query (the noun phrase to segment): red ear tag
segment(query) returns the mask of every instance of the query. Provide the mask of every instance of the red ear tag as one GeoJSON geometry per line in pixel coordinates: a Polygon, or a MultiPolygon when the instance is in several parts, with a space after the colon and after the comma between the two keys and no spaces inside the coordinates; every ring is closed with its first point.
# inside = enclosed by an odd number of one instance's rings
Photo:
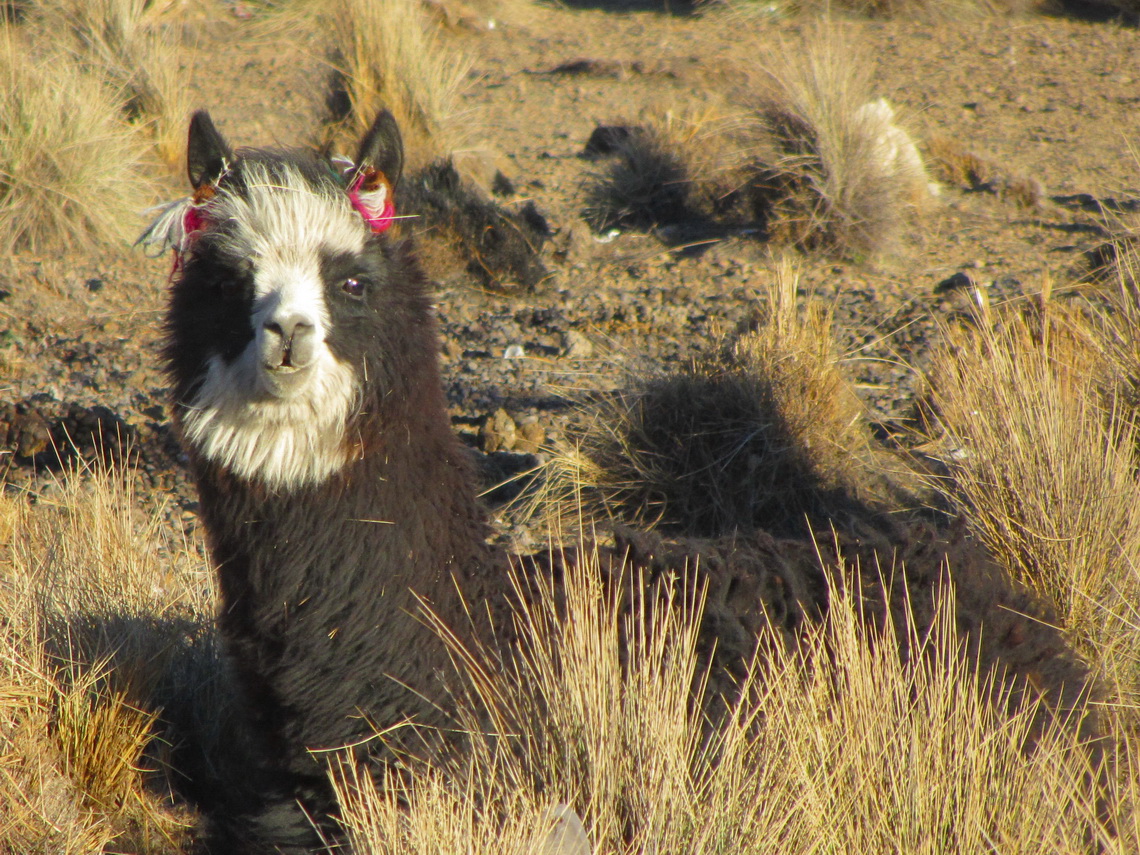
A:
{"type": "Polygon", "coordinates": [[[203,211],[204,206],[217,194],[215,186],[211,184],[204,184],[195,190],[183,217],[183,229],[187,241],[194,235],[203,231],[207,228],[208,220],[203,211]]]}
{"type": "Polygon", "coordinates": [[[197,236],[206,230],[209,224],[209,220],[204,211],[205,206],[217,193],[215,185],[203,184],[194,193],[186,204],[185,210],[182,216],[182,236],[173,248],[174,257],[171,274],[171,278],[183,268],[184,256],[197,236]]]}
{"type": "Polygon", "coordinates": [[[389,228],[395,217],[395,210],[391,186],[385,175],[377,169],[363,168],[351,184],[348,191],[350,202],[374,233],[380,233],[389,228]]]}

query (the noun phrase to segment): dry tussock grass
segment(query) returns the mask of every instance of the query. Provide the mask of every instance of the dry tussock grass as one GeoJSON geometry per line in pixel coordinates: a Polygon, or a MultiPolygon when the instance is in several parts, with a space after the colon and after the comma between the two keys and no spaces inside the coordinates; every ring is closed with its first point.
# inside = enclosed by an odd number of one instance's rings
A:
{"type": "MultiPolygon", "coordinates": [[[[713,536],[733,531],[803,532],[805,516],[828,519],[856,501],[873,502],[890,491],[881,469],[903,469],[874,451],[861,405],[845,377],[831,331],[831,318],[816,301],[799,302],[799,274],[787,259],[777,265],[773,281],[752,328],[682,372],[632,379],[632,391],[582,405],[590,414],[576,447],[554,451],[543,471],[544,487],[521,508],[523,515],[576,505],[570,500],[580,495],[585,519],[619,519],[643,527],[658,526],[696,536],[713,536]]],[[[572,519],[558,522],[573,527],[572,519]]]]}
{"type": "Polygon", "coordinates": [[[43,39],[59,41],[87,71],[118,94],[122,102],[122,110],[129,121],[145,129],[163,160],[171,166],[181,165],[184,156],[185,126],[190,110],[189,72],[188,63],[171,20],[176,3],[171,0],[46,0],[38,6],[36,24],[43,39]]]}
{"type": "Polygon", "coordinates": [[[1110,286],[1097,314],[1097,341],[1108,375],[1105,383],[1109,395],[1121,400],[1124,412],[1131,414],[1140,413],[1140,227],[1134,238],[1120,243],[1114,262],[1115,284],[1110,286]]]}
{"type": "Polygon", "coordinates": [[[602,232],[614,227],[649,229],[662,224],[684,221],[693,215],[689,200],[692,184],[689,167],[682,147],[667,138],[657,129],[651,126],[638,132],[619,145],[616,160],[605,173],[593,176],[586,185],[587,204],[586,219],[596,231],[602,232]]]}
{"type": "Polygon", "coordinates": [[[452,279],[460,269],[479,287],[507,292],[533,289],[550,275],[543,259],[542,248],[550,233],[548,224],[532,203],[512,209],[499,205],[461,174],[461,170],[451,158],[437,160],[406,178],[401,189],[401,210],[411,218],[406,223],[414,228],[428,263],[429,274],[441,280],[452,279]]]}
{"type": "Polygon", "coordinates": [[[586,186],[586,217],[598,231],[617,226],[646,229],[664,225],[685,224],[711,230],[759,234],[776,243],[855,258],[897,250],[904,227],[913,223],[935,193],[913,139],[888,101],[874,98],[870,82],[871,61],[847,40],[841,27],[826,23],[811,27],[800,43],[781,43],[777,49],[761,53],[751,71],[749,106],[734,112],[722,109],[688,116],[668,113],[642,122],[621,142],[607,171],[594,175],[586,186]]]}
{"type": "Polygon", "coordinates": [[[209,579],[202,564],[178,544],[162,543],[157,518],[141,518],[130,490],[121,476],[95,473],[62,481],[52,495],[30,506],[22,496],[0,496],[0,745],[0,852],[24,855],[105,851],[176,854],[185,850],[192,817],[163,793],[166,788],[153,743],[160,696],[173,694],[171,661],[209,614],[209,579]]]}
{"type": "Polygon", "coordinates": [[[914,145],[885,101],[875,101],[869,75],[873,65],[840,26],[824,23],[809,29],[802,44],[785,43],[763,55],[758,68],[759,113],[751,147],[757,153],[750,191],[772,238],[798,247],[859,257],[896,249],[904,227],[930,194],[914,145]]]}
{"type": "MultiPolygon", "coordinates": [[[[1086,253],[1086,257],[1090,263],[1090,278],[1095,281],[1106,282],[1117,292],[1126,291],[1132,295],[1133,301],[1140,292],[1140,197],[1134,197],[1128,200],[1134,207],[1132,212],[1115,213],[1108,217],[1107,230],[1110,236],[1109,242],[1086,253]]],[[[1140,164],[1140,153],[1136,153],[1137,159],[1140,164]]]]}
{"type": "Polygon", "coordinates": [[[24,251],[39,253],[55,248],[88,249],[102,243],[123,241],[133,236],[138,208],[151,192],[144,174],[148,146],[136,129],[121,122],[123,98],[64,54],[38,56],[11,30],[0,33],[0,249],[5,253],[24,251]]]}
{"type": "Polygon", "coordinates": [[[727,133],[738,121],[717,111],[691,112],[653,111],[618,144],[614,160],[605,171],[592,175],[586,182],[586,220],[599,232],[614,227],[645,229],[715,216],[725,206],[733,192],[733,168],[735,159],[727,133]]]}
{"type": "Polygon", "coordinates": [[[936,355],[930,379],[938,422],[950,444],[948,480],[941,485],[995,556],[1012,573],[1055,604],[1076,647],[1118,690],[1134,697],[1140,689],[1140,660],[1135,651],[1136,632],[1140,626],[1140,490],[1135,479],[1137,445],[1136,411],[1123,405],[1127,397],[1118,393],[1135,375],[1136,364],[1124,367],[1132,348],[1119,342],[1121,314],[1099,319],[1046,302],[1043,308],[1022,313],[1012,312],[961,331],[948,331],[948,342],[936,355]]]}
{"type": "Polygon", "coordinates": [[[23,24],[5,27],[0,39],[0,72],[5,92],[0,98],[0,227],[4,234],[0,246],[5,252],[61,249],[90,250],[97,245],[125,240],[135,231],[137,212],[153,194],[147,139],[169,165],[181,162],[189,94],[185,62],[167,18],[174,3],[145,0],[47,0],[28,9],[23,24]]]}
{"type": "Polygon", "coordinates": [[[456,701],[456,714],[470,751],[442,766],[425,769],[413,761],[406,776],[387,779],[380,790],[360,779],[341,780],[341,794],[356,851],[363,853],[526,852],[544,807],[563,801],[581,814],[595,852],[755,853],[777,851],[935,852],[1129,852],[1140,842],[1133,806],[1139,792],[1133,755],[1123,757],[1119,793],[1113,796],[1098,787],[1085,746],[1063,726],[1048,729],[1026,753],[1034,725],[1035,705],[1023,701],[1007,713],[1006,699],[959,648],[948,598],[937,609],[934,632],[912,624],[899,628],[916,654],[907,660],[868,623],[849,594],[836,587],[827,619],[805,629],[799,650],[790,650],[774,639],[741,687],[741,699],[715,721],[704,718],[702,667],[696,649],[701,599],[682,583],[658,591],[661,599],[626,612],[600,582],[597,565],[572,569],[559,593],[527,583],[516,613],[518,654],[506,668],[494,652],[455,648],[468,688],[456,701]]]}
{"type": "Polygon", "coordinates": [[[472,62],[454,49],[443,48],[439,24],[431,20],[419,0],[336,0],[322,8],[329,24],[336,80],[330,102],[332,117],[324,132],[324,145],[346,139],[355,142],[363,135],[381,108],[388,108],[397,119],[415,167],[452,153],[463,143],[465,131],[458,120],[463,112],[461,97],[472,62]]]}

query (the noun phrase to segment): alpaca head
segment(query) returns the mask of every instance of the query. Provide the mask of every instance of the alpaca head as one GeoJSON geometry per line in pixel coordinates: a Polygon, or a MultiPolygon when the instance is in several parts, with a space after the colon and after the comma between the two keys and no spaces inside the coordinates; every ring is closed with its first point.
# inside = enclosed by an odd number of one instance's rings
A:
{"type": "Polygon", "coordinates": [[[408,252],[382,234],[393,218],[392,191],[400,176],[403,153],[399,132],[391,115],[383,111],[361,141],[355,161],[327,159],[311,152],[231,149],[203,111],[190,121],[188,167],[193,196],[167,206],[142,239],[148,244],[173,247],[176,255],[165,354],[174,389],[175,417],[193,456],[274,491],[319,484],[361,452],[352,422],[407,374],[416,349],[415,331],[429,326],[430,311],[420,275],[408,252]]]}

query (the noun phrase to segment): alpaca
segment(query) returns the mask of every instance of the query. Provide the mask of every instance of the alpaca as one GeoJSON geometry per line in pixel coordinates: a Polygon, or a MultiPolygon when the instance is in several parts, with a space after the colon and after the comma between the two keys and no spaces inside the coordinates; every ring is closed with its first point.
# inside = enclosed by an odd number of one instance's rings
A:
{"type": "MultiPolygon", "coordinates": [[[[478,501],[470,456],[450,428],[438,371],[439,335],[425,280],[408,241],[392,239],[393,199],[404,161],[399,129],[387,111],[376,117],[351,163],[297,150],[231,149],[204,111],[191,120],[187,162],[193,196],[168,205],[141,239],[147,244],[173,247],[175,255],[164,348],[175,424],[185,447],[221,592],[220,632],[244,701],[252,744],[251,794],[220,817],[211,833],[213,851],[229,853],[310,853],[338,837],[333,796],[321,752],[350,746],[360,763],[370,762],[375,732],[408,722],[442,723],[450,661],[444,645],[422,618],[428,607],[444,624],[478,635],[506,627],[508,557],[487,545],[488,523],[478,501]]],[[[653,577],[697,564],[710,590],[704,633],[720,662],[742,664],[764,627],[773,627],[793,643],[799,621],[826,597],[815,551],[805,546],[795,566],[772,537],[669,544],[651,534],[621,533],[606,557],[612,568],[642,567],[653,577]]],[[[572,552],[553,560],[529,559],[521,567],[553,574],[572,552]]],[[[1017,638],[1049,631],[1026,618],[1017,638]]],[[[1014,667],[1028,673],[1040,663],[1030,655],[1014,667]]],[[[1079,668],[1063,675],[1079,683],[1079,668]]]]}
{"type": "Polygon", "coordinates": [[[387,726],[411,717],[431,719],[442,690],[436,674],[447,665],[446,651],[419,622],[422,603],[448,621],[460,618],[459,589],[469,601],[480,602],[501,561],[484,545],[488,529],[474,493],[470,457],[450,431],[437,366],[438,335],[423,276],[408,244],[390,241],[382,234],[392,220],[391,191],[401,175],[402,147],[395,121],[384,111],[361,141],[355,164],[333,164],[311,154],[230,148],[204,111],[191,120],[187,163],[194,196],[168,207],[142,241],[172,245],[178,257],[166,325],[165,362],[172,384],[173,418],[187,451],[222,595],[220,629],[265,759],[262,815],[248,818],[248,839],[219,849],[311,852],[319,845],[307,816],[328,816],[332,803],[325,768],[309,751],[367,743],[374,722],[387,726]]]}

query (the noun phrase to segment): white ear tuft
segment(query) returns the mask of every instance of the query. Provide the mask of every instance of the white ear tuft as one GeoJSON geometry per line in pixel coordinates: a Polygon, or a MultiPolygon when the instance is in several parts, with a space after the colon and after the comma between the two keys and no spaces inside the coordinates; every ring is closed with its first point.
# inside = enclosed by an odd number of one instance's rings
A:
{"type": "Polygon", "coordinates": [[[541,818],[535,842],[530,851],[531,855],[593,855],[587,834],[581,821],[576,812],[566,804],[557,804],[545,810],[541,818]]]}

